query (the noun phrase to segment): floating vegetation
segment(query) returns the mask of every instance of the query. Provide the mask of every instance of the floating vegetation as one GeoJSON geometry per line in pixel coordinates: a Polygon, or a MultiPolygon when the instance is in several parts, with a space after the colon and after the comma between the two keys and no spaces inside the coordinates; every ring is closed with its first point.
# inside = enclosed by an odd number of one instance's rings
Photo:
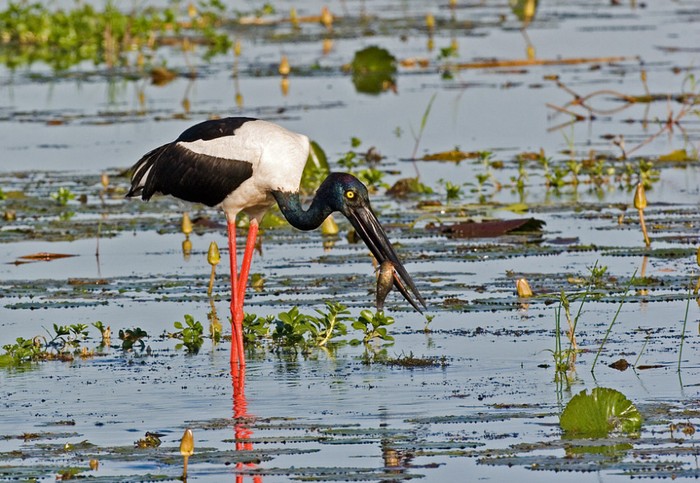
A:
{"type": "MultiPolygon", "coordinates": [[[[107,2],[102,11],[88,4],[78,5],[69,10],[48,8],[38,3],[10,2],[6,9],[0,12],[0,62],[12,69],[42,61],[60,72],[85,61],[90,61],[97,65],[104,64],[111,68],[122,68],[138,73],[159,61],[153,57],[153,51],[160,45],[179,44],[185,51],[192,42],[207,46],[207,56],[223,52],[232,46],[228,36],[216,30],[220,23],[222,7],[218,2],[206,2],[204,8],[195,8],[184,12],[175,7],[162,9],[148,8],[131,12],[120,10],[113,2],[107,2]]],[[[156,70],[163,67],[155,66],[156,70]]]]}
{"type": "Polygon", "coordinates": [[[204,329],[202,325],[199,321],[195,321],[191,315],[185,313],[184,320],[184,324],[178,321],[174,323],[174,327],[179,331],[169,334],[170,337],[181,339],[182,343],[176,346],[177,349],[184,347],[188,353],[197,353],[201,347],[204,341],[203,332],[204,334],[204,329]]]}
{"type": "Polygon", "coordinates": [[[621,393],[615,389],[597,387],[590,391],[590,395],[585,389],[570,400],[560,418],[560,424],[565,433],[571,436],[601,438],[617,432],[627,434],[640,432],[642,422],[642,416],[633,404],[621,393]]]}
{"type": "Polygon", "coordinates": [[[355,53],[353,60],[350,66],[353,83],[358,92],[369,94],[378,94],[391,89],[395,89],[396,80],[397,64],[396,58],[385,49],[377,46],[370,46],[355,53]]]}
{"type": "Polygon", "coordinates": [[[395,358],[389,358],[385,360],[379,360],[378,362],[389,366],[393,366],[411,369],[415,368],[438,367],[445,368],[448,364],[447,358],[444,356],[440,358],[430,357],[415,357],[412,352],[406,355],[401,355],[395,358]]]}

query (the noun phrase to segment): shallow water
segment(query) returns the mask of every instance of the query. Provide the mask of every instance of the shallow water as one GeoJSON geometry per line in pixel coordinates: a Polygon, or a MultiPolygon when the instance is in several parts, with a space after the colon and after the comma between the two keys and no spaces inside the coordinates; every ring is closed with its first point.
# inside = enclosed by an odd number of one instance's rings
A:
{"type": "MultiPolygon", "coordinates": [[[[175,480],[182,474],[179,440],[185,427],[193,428],[197,445],[189,467],[192,481],[448,481],[521,479],[525,481],[607,481],[637,477],[698,477],[696,435],[671,430],[671,424],[698,423],[698,304],[687,297],[698,276],[698,160],[670,163],[656,159],[683,147],[692,156],[698,147],[698,120],[694,113],[637,151],[630,161],[636,170],[642,155],[652,159],[659,176],[647,193],[652,249],[645,250],[629,186],[622,176],[597,188],[588,175],[557,190],[547,186],[543,166],[528,161],[524,189],[517,190],[518,154],[543,149],[553,166],[563,166],[571,156],[586,160],[593,149],[621,174],[624,164],[610,136],[623,136],[628,150],[658,131],[670,111],[677,114],[682,106],[673,100],[633,105],[561,128],[571,118],[547,105],[563,106],[573,98],[549,78],[553,75],[582,96],[605,88],[631,95],[645,94],[639,71],[643,65],[651,93],[675,95],[691,88],[686,76],[697,71],[700,10],[695,3],[662,1],[612,7],[608,2],[543,2],[527,32],[538,59],[626,57],[578,64],[459,69],[449,81],[442,76],[451,66],[481,61],[526,59],[526,42],[516,18],[504,4],[463,3],[453,11],[440,5],[390,1],[330,3],[329,8],[338,15],[331,53],[322,53],[323,27],[307,24],[293,43],[274,37],[289,32],[289,26],[239,30],[244,53],[197,62],[198,78],[179,77],[163,87],[125,79],[88,64],[57,75],[43,65],[0,71],[0,189],[27,196],[0,201],[0,208],[16,210],[17,220],[0,224],[1,345],[51,331],[52,325],[101,322],[113,328],[113,344],[91,358],[0,370],[0,479],[54,480],[66,468],[100,460],[99,470],[82,473],[106,482],[175,480]],[[147,203],[122,198],[129,181],[118,174],[151,148],[175,138],[187,126],[212,115],[246,115],[273,119],[318,141],[335,167],[354,136],[381,151],[388,184],[417,172],[443,205],[432,210],[417,207],[418,198],[393,199],[380,188],[372,201],[429,306],[429,333],[424,316],[408,310],[394,292],[386,302],[396,343],[384,347],[342,346],[331,352],[293,353],[251,349],[245,375],[231,371],[227,341],[213,346],[208,338],[198,355],[188,355],[163,335],[188,313],[205,325],[213,303],[228,335],[227,261],[220,264],[212,301],[205,295],[210,271],[205,252],[211,241],[227,246],[223,226],[196,226],[189,258],[182,255],[181,212],[223,222],[220,212],[163,198],[147,203]],[[646,421],[638,438],[619,436],[601,441],[565,441],[557,417],[572,395],[597,386],[617,388],[639,407],[646,421]],[[582,351],[568,382],[554,380],[555,317],[560,291],[581,292],[593,265],[607,266],[596,300],[586,300],[576,333],[582,351]],[[356,50],[380,44],[400,59],[428,58],[428,68],[400,67],[395,91],[374,96],[358,93],[342,68],[356,50]],[[447,238],[429,223],[532,216],[546,222],[542,232],[487,239],[447,238]],[[424,112],[435,94],[416,156],[454,149],[491,151],[500,168],[469,159],[460,163],[409,161],[424,112]],[[147,349],[123,352],[115,332],[137,326],[147,331],[147,349]],[[383,364],[381,360],[409,355],[438,361],[445,357],[443,366],[412,368],[383,364]],[[298,71],[283,95],[276,66],[282,53],[298,71]],[[50,197],[61,186],[88,198],[59,207],[50,197]],[[524,302],[515,296],[515,279],[526,276],[538,297],[524,302]],[[461,198],[447,205],[441,178],[465,184],[461,198]],[[633,363],[641,352],[639,363],[659,367],[619,372],[606,366],[622,357],[633,363]],[[41,252],[64,253],[74,257],[17,264],[20,256],[41,252]],[[148,430],[162,434],[158,449],[132,449],[148,430]],[[429,9],[439,21],[430,51],[423,17],[429,9]],[[619,306],[620,312],[592,376],[593,359],[619,306]],[[102,194],[99,175],[109,172],[114,192],[102,194]],[[458,43],[457,57],[439,59],[439,49],[458,43]],[[649,278],[624,293],[632,274],[649,278]],[[684,320],[686,327],[680,373],[677,369],[684,320]],[[370,16],[369,27],[359,27],[362,7],[370,16]],[[489,171],[491,176],[482,187],[475,178],[489,171]],[[608,452],[587,450],[590,446],[612,446],[608,452]],[[513,203],[526,204],[525,214],[514,211],[513,203]],[[99,258],[95,256],[100,219],[99,258]]],[[[374,271],[364,246],[346,241],[347,225],[336,216],[342,231],[330,250],[319,232],[301,233],[286,227],[265,230],[251,271],[265,275],[265,290],[248,292],[247,311],[263,316],[298,306],[307,314],[332,299],[346,303],[354,316],[374,304],[374,271]]],[[[178,49],[160,49],[170,68],[187,69],[178,49]]],[[[621,108],[621,102],[601,94],[593,103],[597,109],[621,108]]],[[[301,16],[321,11],[315,1],[299,8],[301,16]]],[[[90,325],[89,347],[99,346],[95,329],[90,325]]],[[[280,13],[290,6],[275,2],[280,13]]]]}

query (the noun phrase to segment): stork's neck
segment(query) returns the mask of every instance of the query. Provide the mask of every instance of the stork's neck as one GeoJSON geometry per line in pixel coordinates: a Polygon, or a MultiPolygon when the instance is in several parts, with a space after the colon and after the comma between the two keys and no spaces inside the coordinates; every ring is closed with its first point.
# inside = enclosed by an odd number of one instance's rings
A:
{"type": "Polygon", "coordinates": [[[290,224],[296,228],[302,230],[311,230],[317,228],[333,211],[329,205],[319,197],[317,193],[308,209],[304,210],[301,204],[298,192],[293,192],[273,191],[272,194],[276,200],[282,213],[290,224]]]}

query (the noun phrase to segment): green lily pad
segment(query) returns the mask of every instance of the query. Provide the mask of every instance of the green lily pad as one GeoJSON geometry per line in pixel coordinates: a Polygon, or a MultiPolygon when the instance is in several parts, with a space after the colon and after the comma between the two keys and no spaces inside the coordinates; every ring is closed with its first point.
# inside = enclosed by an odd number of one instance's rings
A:
{"type": "Polygon", "coordinates": [[[589,395],[585,389],[572,398],[567,405],[560,418],[560,425],[566,434],[588,437],[603,437],[612,432],[632,433],[640,431],[642,420],[642,416],[633,404],[623,394],[616,390],[608,388],[594,388],[589,395]]]}
{"type": "Polygon", "coordinates": [[[356,52],[351,65],[352,73],[352,80],[357,91],[362,93],[375,95],[385,91],[395,84],[395,76],[397,71],[396,58],[385,49],[375,46],[371,46],[356,52]]]}

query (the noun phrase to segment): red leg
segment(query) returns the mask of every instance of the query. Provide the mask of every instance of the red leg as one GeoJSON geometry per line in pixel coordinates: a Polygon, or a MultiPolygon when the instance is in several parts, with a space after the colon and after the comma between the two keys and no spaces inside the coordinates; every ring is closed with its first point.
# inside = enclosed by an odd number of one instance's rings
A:
{"type": "Polygon", "coordinates": [[[231,348],[230,359],[231,363],[238,362],[240,356],[238,342],[238,325],[236,321],[237,316],[237,312],[236,308],[238,304],[237,300],[238,286],[236,251],[236,236],[235,219],[227,221],[228,240],[229,256],[230,260],[231,282],[231,300],[230,304],[232,331],[231,348]]]}
{"type": "Polygon", "coordinates": [[[239,290],[238,295],[240,298],[240,306],[242,310],[245,291],[247,286],[247,283],[257,236],[259,225],[257,221],[254,219],[250,222],[247,241],[239,277],[238,290],[239,290]]]}
{"type": "Polygon", "coordinates": [[[257,220],[252,219],[250,223],[246,245],[238,281],[236,298],[238,304],[236,308],[237,314],[239,340],[238,341],[238,350],[241,364],[245,365],[243,342],[243,331],[242,324],[244,316],[243,309],[247,284],[259,226],[257,220]]]}

